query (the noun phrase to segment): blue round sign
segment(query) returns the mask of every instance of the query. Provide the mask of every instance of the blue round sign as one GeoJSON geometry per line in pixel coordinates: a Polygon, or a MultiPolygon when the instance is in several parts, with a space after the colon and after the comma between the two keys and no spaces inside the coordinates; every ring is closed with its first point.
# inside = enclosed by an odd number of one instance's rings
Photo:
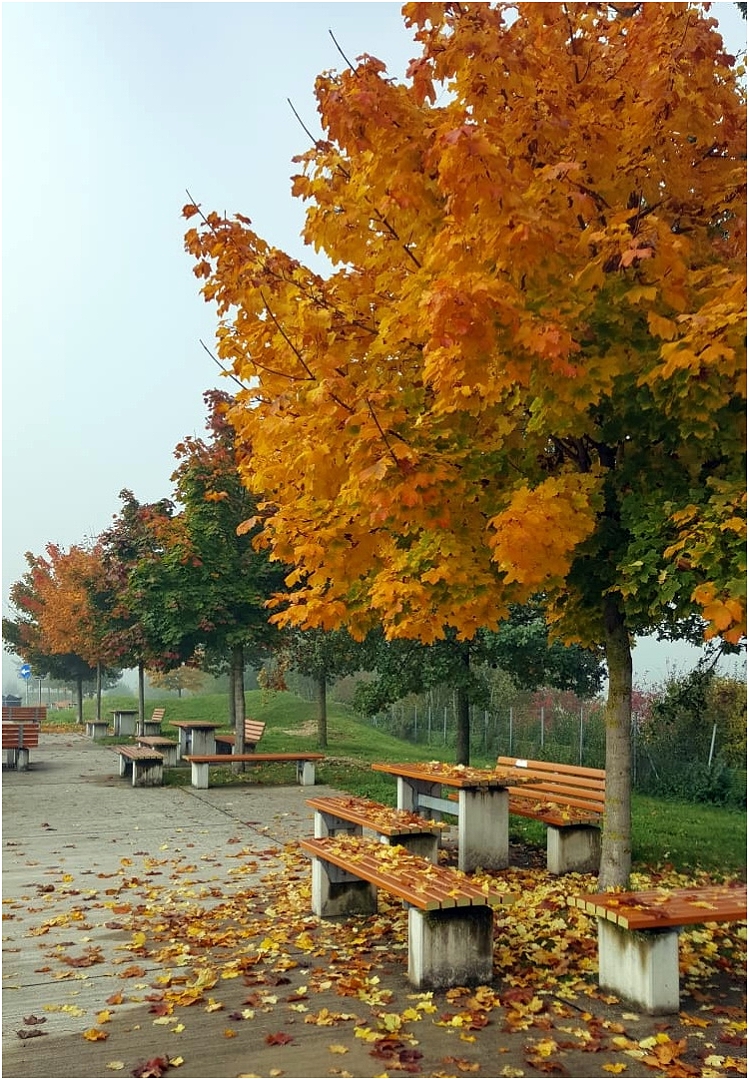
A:
{"type": "Polygon", "coordinates": [[[21,678],[25,679],[29,679],[31,676],[31,666],[25,662],[19,669],[19,674],[21,678]]]}

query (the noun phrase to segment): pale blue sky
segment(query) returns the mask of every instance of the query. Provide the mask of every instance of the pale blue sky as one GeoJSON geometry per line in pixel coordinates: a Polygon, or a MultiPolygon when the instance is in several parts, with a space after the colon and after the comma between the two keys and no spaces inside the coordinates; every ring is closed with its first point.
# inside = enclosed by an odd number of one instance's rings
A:
{"type": "MultiPolygon", "coordinates": [[[[392,76],[401,76],[416,50],[395,3],[2,3],[3,236],[3,597],[25,570],[24,551],[42,552],[48,540],[66,547],[103,532],[119,509],[118,491],[127,486],[141,502],[170,496],[174,446],[188,433],[204,433],[203,391],[216,386],[231,388],[199,344],[213,342],[215,317],[201,298],[182,240],[186,225],[180,214],[186,187],[205,209],[246,213],[264,238],[309,261],[299,238],[304,208],[290,196],[291,157],[307,149],[308,139],[286,103],[290,97],[309,129],[317,131],[313,87],[318,72],[343,65],[328,30],[351,59],[366,51],[385,61],[392,76]]],[[[732,2],[713,5],[732,50],[745,47],[745,25],[732,2]]],[[[658,679],[668,663],[687,666],[681,651],[646,653],[637,649],[637,671],[658,679]]]]}

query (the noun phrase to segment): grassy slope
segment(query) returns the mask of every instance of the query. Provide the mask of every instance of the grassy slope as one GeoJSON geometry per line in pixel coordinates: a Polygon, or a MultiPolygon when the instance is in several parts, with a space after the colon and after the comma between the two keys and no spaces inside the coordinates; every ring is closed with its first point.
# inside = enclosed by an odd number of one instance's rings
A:
{"type": "MultiPolygon", "coordinates": [[[[679,870],[703,869],[745,876],[747,859],[746,815],[740,812],[701,804],[682,803],[636,795],[633,799],[633,851],[635,863],[657,866],[670,863],[679,870]]],[[[332,703],[329,708],[327,760],[317,770],[319,782],[395,805],[395,779],[369,769],[372,761],[452,760],[452,747],[414,745],[394,737],[359,719],[348,708],[332,703]]],[[[247,715],[267,722],[260,750],[271,751],[317,748],[316,705],[288,693],[263,694],[258,691],[247,693],[247,715]]],[[[157,707],[166,707],[165,733],[170,720],[205,719],[221,721],[228,730],[226,695],[207,695],[199,697],[148,699],[146,717],[157,707]]],[[[524,819],[511,818],[511,838],[544,846],[544,826],[524,819]]],[[[288,768],[268,766],[261,773],[263,781],[289,783],[288,768]]],[[[107,696],[104,710],[137,707],[133,697],[107,696]]],[[[70,714],[49,712],[49,720],[70,723],[70,714]]],[[[94,702],[85,702],[84,717],[94,716],[94,702]]],[[[471,764],[488,766],[492,762],[475,757],[471,764]]],[[[228,770],[224,780],[234,782],[248,777],[232,777],[228,770]]],[[[180,772],[172,774],[175,780],[187,781],[180,772]]]]}

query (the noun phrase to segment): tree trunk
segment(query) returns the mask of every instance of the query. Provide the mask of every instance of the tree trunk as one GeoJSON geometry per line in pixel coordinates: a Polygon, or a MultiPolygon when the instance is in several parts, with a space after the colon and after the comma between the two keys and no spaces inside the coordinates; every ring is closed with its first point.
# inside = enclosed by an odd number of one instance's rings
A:
{"type": "MultiPolygon", "coordinates": [[[[244,727],[245,711],[244,676],[244,653],[242,645],[233,645],[232,650],[231,665],[230,694],[233,704],[235,741],[234,746],[234,753],[239,754],[245,753],[244,727]]],[[[246,767],[245,763],[238,763],[232,767],[236,771],[244,771],[246,767]]]]}
{"type": "Polygon", "coordinates": [[[459,681],[456,692],[456,763],[466,765],[470,764],[470,705],[468,691],[468,683],[470,671],[470,647],[469,643],[463,643],[460,648],[460,661],[464,667],[464,675],[459,681]]]}
{"type": "Polygon", "coordinates": [[[102,684],[102,674],[101,663],[97,661],[96,688],[96,719],[99,724],[101,721],[102,684]]]}
{"type": "Polygon", "coordinates": [[[327,748],[328,744],[327,737],[327,692],[326,675],[324,671],[317,677],[318,697],[318,744],[320,748],[327,748]]]}
{"type": "Polygon", "coordinates": [[[615,597],[608,597],[604,606],[605,645],[609,684],[605,715],[606,735],[606,805],[604,819],[599,885],[603,889],[618,886],[627,888],[631,869],[631,714],[632,692],[632,658],[629,636],[624,617],[615,597]]]}
{"type": "Polygon", "coordinates": [[[82,726],[83,722],[83,680],[81,676],[76,679],[76,694],[77,716],[77,723],[82,726]]]}
{"type": "Polygon", "coordinates": [[[143,737],[145,734],[145,671],[143,662],[138,664],[138,710],[137,733],[143,737]]]}

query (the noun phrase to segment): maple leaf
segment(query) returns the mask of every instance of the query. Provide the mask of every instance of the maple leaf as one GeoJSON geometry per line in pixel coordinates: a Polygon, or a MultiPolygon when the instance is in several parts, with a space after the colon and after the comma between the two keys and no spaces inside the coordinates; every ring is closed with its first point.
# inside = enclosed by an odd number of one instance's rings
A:
{"type": "Polygon", "coordinates": [[[285,1045],[293,1042],[293,1037],[283,1032],[279,1032],[275,1033],[270,1033],[265,1037],[265,1041],[268,1045],[275,1046],[285,1045]]]}
{"type": "Polygon", "coordinates": [[[139,1064],[132,1070],[132,1075],[136,1077],[163,1077],[171,1064],[167,1056],[160,1057],[155,1057],[139,1064]]]}
{"type": "Polygon", "coordinates": [[[83,1034],[83,1038],[91,1042],[107,1040],[109,1036],[108,1033],[95,1028],[87,1029],[83,1034]]]}

